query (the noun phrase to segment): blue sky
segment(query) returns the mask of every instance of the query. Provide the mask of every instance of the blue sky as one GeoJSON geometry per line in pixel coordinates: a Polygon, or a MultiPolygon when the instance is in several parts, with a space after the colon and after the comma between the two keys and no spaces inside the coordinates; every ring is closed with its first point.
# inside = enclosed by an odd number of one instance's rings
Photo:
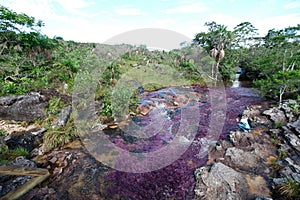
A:
{"type": "Polygon", "coordinates": [[[106,0],[0,0],[1,4],[17,12],[22,12],[44,21],[45,25],[41,31],[50,37],[56,36],[60,36],[67,40],[72,40],[80,42],[98,42],[102,43],[114,36],[123,32],[143,28],[160,28],[172,30],[182,34],[192,39],[197,32],[205,31],[204,23],[212,21],[225,25],[230,29],[242,22],[247,21],[251,22],[259,31],[261,35],[266,34],[269,29],[273,28],[280,29],[300,23],[300,0],[266,0],[262,1],[256,0],[208,0],[204,1],[198,0],[106,0]]]}

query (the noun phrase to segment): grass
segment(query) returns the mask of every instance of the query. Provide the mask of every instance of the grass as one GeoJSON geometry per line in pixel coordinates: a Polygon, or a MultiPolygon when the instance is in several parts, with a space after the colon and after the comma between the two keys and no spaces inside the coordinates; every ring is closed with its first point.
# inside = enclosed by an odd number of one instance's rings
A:
{"type": "Polygon", "coordinates": [[[278,149],[278,155],[280,160],[281,160],[285,159],[288,155],[286,154],[288,153],[281,149],[278,149]]]}
{"type": "Polygon", "coordinates": [[[282,169],[282,165],[277,162],[277,160],[275,160],[271,162],[271,164],[273,171],[280,171],[278,170],[282,169]]]}
{"type": "Polygon", "coordinates": [[[73,122],[72,114],[71,116],[67,123],[65,127],[49,128],[45,134],[44,135],[43,139],[46,149],[44,150],[49,151],[57,147],[62,146],[72,141],[73,138],[76,137],[74,121],[73,122]]]}
{"type": "Polygon", "coordinates": [[[279,194],[287,199],[296,199],[300,197],[300,195],[299,190],[300,190],[299,186],[299,182],[296,181],[290,178],[286,178],[286,180],[283,184],[278,187],[278,190],[279,194]]]}
{"type": "Polygon", "coordinates": [[[15,148],[17,149],[10,150],[6,145],[2,145],[0,151],[0,165],[5,164],[11,161],[20,156],[28,157],[27,156],[29,155],[29,151],[23,148],[19,147],[15,148]]]}
{"type": "Polygon", "coordinates": [[[280,128],[284,125],[280,122],[276,122],[275,125],[276,130],[278,128],[280,128]]]}

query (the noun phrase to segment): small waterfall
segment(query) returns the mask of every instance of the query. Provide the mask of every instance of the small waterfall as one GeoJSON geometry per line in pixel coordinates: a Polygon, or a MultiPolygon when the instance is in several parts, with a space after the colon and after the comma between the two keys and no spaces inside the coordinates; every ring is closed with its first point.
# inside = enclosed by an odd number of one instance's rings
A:
{"type": "Polygon", "coordinates": [[[241,76],[242,69],[240,67],[236,67],[236,70],[235,79],[231,87],[234,88],[241,87],[241,82],[239,80],[240,74],[241,76]]]}

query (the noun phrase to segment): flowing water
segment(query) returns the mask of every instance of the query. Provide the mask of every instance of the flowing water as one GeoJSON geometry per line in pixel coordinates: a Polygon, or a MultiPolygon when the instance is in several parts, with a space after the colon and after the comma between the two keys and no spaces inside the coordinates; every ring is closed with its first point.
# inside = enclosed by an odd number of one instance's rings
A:
{"type": "MultiPolygon", "coordinates": [[[[52,176],[47,186],[58,191],[54,194],[59,198],[70,199],[183,199],[193,199],[194,178],[193,173],[195,169],[204,165],[207,161],[207,151],[210,145],[220,138],[224,138],[231,130],[237,129],[235,117],[244,110],[246,106],[253,104],[260,104],[264,101],[253,89],[241,87],[233,87],[222,90],[212,90],[202,87],[195,86],[193,87],[172,87],[142,94],[140,108],[143,108],[143,115],[135,116],[118,128],[104,130],[105,135],[115,145],[125,151],[145,155],[152,152],[158,152],[173,142],[189,145],[171,162],[169,157],[164,154],[152,154],[157,156],[151,157],[155,167],[151,168],[143,162],[120,156],[115,160],[116,167],[132,166],[128,173],[105,166],[90,156],[86,150],[66,150],[72,153],[74,160],[58,177],[52,176]],[[138,169],[143,169],[148,172],[143,173],[138,169]],[[135,169],[138,173],[133,173],[135,169]],[[191,121],[193,125],[189,125],[191,121]]],[[[97,134],[93,134],[93,143],[101,142],[97,134]]],[[[92,148],[85,146],[90,152],[92,148]]],[[[166,151],[172,156],[171,151],[166,151]]]]}

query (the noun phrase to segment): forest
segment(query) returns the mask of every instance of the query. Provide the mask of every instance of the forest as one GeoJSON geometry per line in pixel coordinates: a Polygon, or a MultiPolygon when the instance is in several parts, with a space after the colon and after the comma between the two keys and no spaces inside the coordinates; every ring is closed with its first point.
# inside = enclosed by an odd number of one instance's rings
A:
{"type": "MultiPolygon", "coordinates": [[[[185,71],[187,77],[194,84],[203,84],[199,75],[201,66],[197,66],[198,61],[192,60],[182,59],[184,54],[188,55],[192,48],[199,47],[203,48],[209,54],[211,50],[222,44],[225,52],[225,57],[219,61],[219,70],[223,81],[227,83],[232,81],[237,66],[241,67],[244,71],[242,78],[253,81],[253,86],[261,91],[263,95],[269,98],[277,99],[279,103],[284,99],[291,98],[295,99],[299,98],[299,70],[300,54],[299,50],[300,30],[300,24],[280,30],[271,29],[265,36],[258,36],[257,29],[249,22],[243,22],[239,24],[232,30],[228,30],[226,26],[215,22],[207,22],[208,31],[196,33],[193,43],[179,50],[174,50],[165,55],[165,63],[176,69],[185,71]],[[169,63],[173,58],[177,58],[178,63],[169,63]]],[[[41,33],[43,22],[36,19],[25,14],[18,14],[1,5],[1,22],[0,26],[1,30],[0,42],[1,64],[1,96],[12,94],[22,94],[35,89],[61,87],[67,83],[66,93],[72,91],[72,85],[78,71],[80,70],[87,58],[93,59],[93,56],[87,56],[96,45],[89,43],[79,43],[72,41],[64,41],[62,37],[49,38],[41,33]]],[[[134,56],[123,55],[124,63],[117,63],[121,61],[113,61],[107,69],[114,69],[114,74],[107,72],[104,73],[103,80],[109,88],[112,78],[117,80],[120,75],[133,60],[141,59],[138,54],[134,56]]],[[[161,52],[151,52],[158,60],[161,52]]],[[[145,51],[145,47],[132,47],[132,49],[140,48],[145,51]]]]}

